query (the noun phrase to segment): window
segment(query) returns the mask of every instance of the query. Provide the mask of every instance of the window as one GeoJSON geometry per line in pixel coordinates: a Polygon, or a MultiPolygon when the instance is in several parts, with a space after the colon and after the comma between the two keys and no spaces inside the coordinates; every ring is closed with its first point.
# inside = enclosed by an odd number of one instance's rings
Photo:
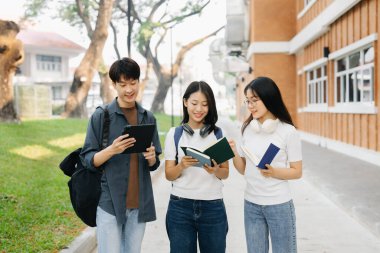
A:
{"type": "Polygon", "coordinates": [[[374,50],[373,46],[370,46],[345,56],[335,61],[335,67],[336,71],[335,80],[335,100],[337,104],[370,103],[374,101],[374,89],[373,91],[374,83],[374,50]]]}
{"type": "Polygon", "coordinates": [[[307,72],[307,99],[308,105],[316,105],[327,104],[327,93],[328,89],[327,82],[327,66],[328,65],[324,64],[308,71],[307,72]]]}
{"type": "Polygon", "coordinates": [[[52,96],[53,100],[59,100],[63,99],[62,94],[62,87],[60,86],[53,86],[52,89],[52,96]]]}
{"type": "Polygon", "coordinates": [[[304,4],[305,8],[308,4],[310,4],[316,0],[304,0],[304,4]]]}
{"type": "Polygon", "coordinates": [[[56,72],[60,72],[61,70],[62,59],[60,56],[42,55],[38,55],[36,56],[37,64],[37,70],[43,71],[56,72]]]}

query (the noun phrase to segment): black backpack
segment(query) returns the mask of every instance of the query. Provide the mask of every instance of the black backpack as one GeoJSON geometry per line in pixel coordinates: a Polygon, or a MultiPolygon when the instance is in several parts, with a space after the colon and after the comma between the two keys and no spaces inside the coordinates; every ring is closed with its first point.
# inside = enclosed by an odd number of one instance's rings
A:
{"type": "MultiPolygon", "coordinates": [[[[79,156],[81,152],[82,148],[78,148],[65,157],[59,166],[66,176],[71,177],[68,183],[70,198],[73,208],[78,217],[86,224],[91,227],[96,227],[96,212],[101,192],[101,178],[103,173],[102,170],[87,169],[84,164],[83,165],[79,156]]],[[[102,143],[101,149],[104,149],[107,145],[108,141],[110,120],[108,111],[106,107],[105,108],[101,107],[104,112],[102,143]]]]}

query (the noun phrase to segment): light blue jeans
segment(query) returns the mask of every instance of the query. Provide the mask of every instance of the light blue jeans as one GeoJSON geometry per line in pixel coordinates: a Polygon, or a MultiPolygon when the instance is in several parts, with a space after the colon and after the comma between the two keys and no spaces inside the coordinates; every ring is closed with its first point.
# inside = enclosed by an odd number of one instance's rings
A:
{"type": "Polygon", "coordinates": [[[97,228],[98,253],[140,253],[141,249],[141,246],[145,230],[146,223],[138,223],[138,209],[126,209],[126,223],[122,225],[117,223],[115,216],[108,213],[99,207],[97,207],[97,218],[96,216],[97,228]]]}
{"type": "Polygon", "coordinates": [[[294,206],[292,200],[285,203],[273,205],[258,205],[245,200],[244,207],[244,216],[246,239],[248,253],[268,253],[269,249],[269,234],[271,239],[272,253],[297,253],[296,232],[296,222],[294,206]]]}

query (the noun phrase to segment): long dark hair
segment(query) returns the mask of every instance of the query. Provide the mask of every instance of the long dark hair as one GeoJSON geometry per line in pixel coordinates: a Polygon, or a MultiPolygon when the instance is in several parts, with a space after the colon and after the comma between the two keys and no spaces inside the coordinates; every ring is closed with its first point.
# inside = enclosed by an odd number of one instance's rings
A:
{"type": "MultiPolygon", "coordinates": [[[[258,77],[249,83],[244,89],[244,94],[247,95],[247,91],[249,90],[262,101],[267,109],[277,118],[281,121],[290,124],[294,126],[293,122],[289,113],[284,103],[279,89],[275,82],[271,79],[267,77],[258,77]]],[[[250,123],[254,119],[251,113],[245,121],[242,126],[242,134],[245,129],[250,123]]]]}
{"type": "Polygon", "coordinates": [[[213,131],[215,129],[215,125],[218,119],[218,115],[217,112],[215,99],[214,94],[211,88],[206,82],[202,81],[192,81],[194,82],[190,83],[185,92],[183,96],[183,115],[182,124],[187,123],[188,123],[189,119],[189,115],[186,106],[185,108],[184,100],[188,100],[191,95],[191,94],[195,93],[199,91],[204,94],[207,100],[208,108],[208,112],[204,120],[204,124],[210,125],[211,126],[209,132],[213,131]]]}

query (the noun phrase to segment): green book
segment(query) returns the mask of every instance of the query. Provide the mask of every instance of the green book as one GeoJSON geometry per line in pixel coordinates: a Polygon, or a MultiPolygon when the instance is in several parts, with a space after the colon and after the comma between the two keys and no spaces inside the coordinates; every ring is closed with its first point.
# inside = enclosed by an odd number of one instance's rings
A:
{"type": "Polygon", "coordinates": [[[187,149],[191,149],[201,153],[215,160],[217,164],[220,164],[234,157],[234,154],[225,136],[210,145],[203,150],[198,150],[194,148],[188,147],[181,147],[185,154],[191,156],[187,150],[187,149]]]}

